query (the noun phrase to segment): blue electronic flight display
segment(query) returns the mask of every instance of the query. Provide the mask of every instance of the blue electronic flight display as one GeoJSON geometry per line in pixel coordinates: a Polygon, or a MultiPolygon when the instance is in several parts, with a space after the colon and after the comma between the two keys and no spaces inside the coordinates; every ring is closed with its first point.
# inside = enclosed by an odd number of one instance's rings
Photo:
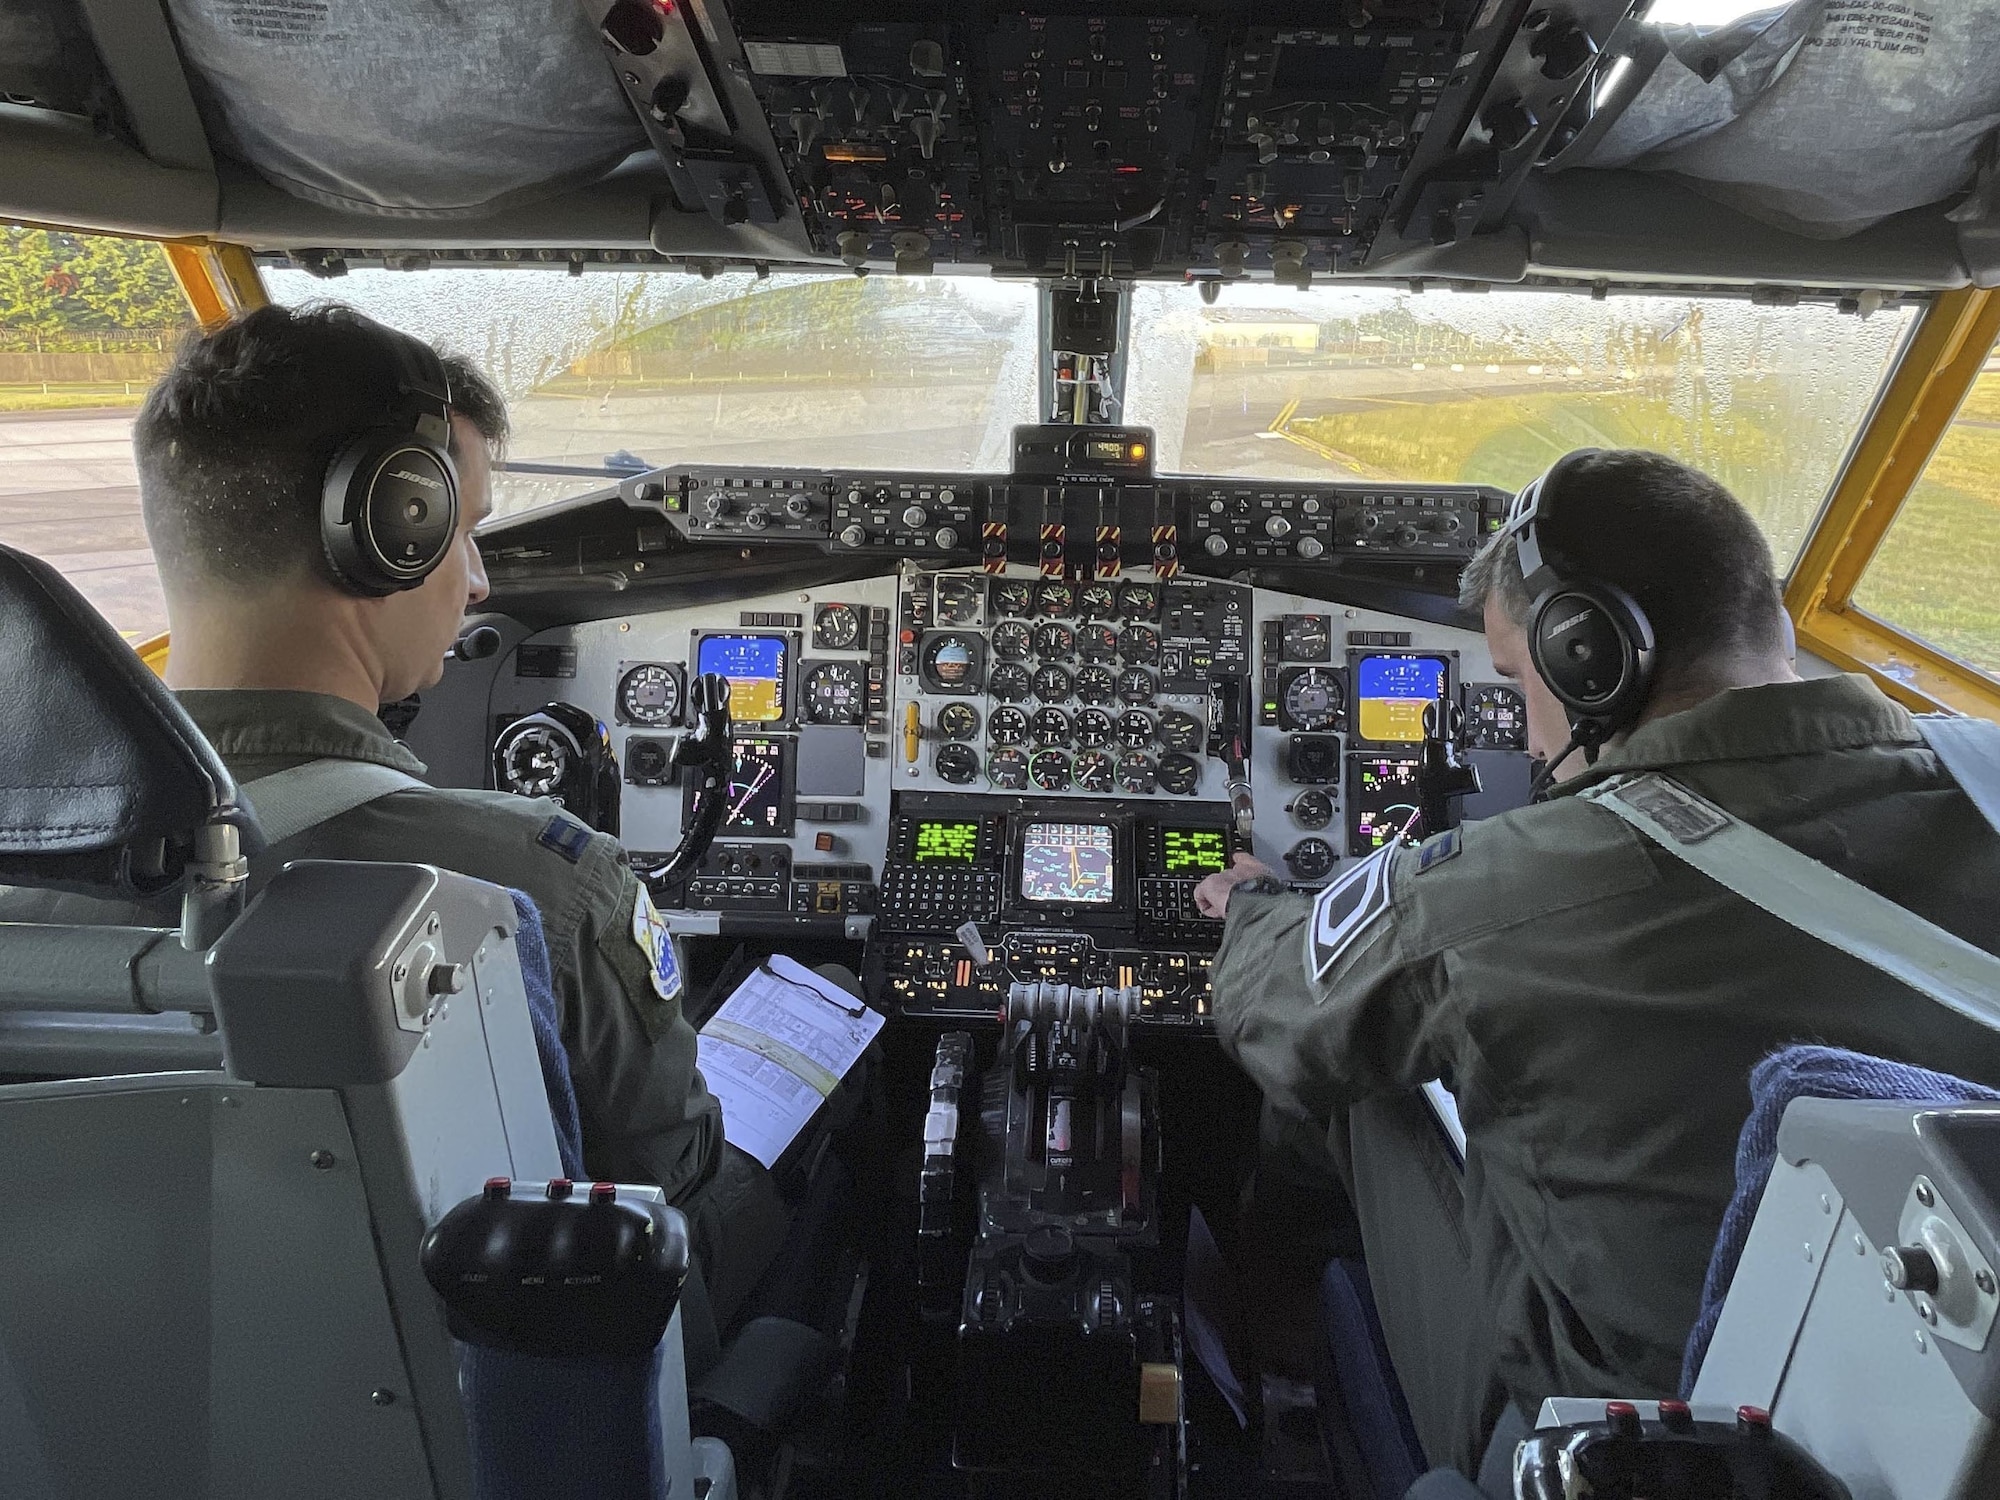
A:
{"type": "Polygon", "coordinates": [[[773,723],[784,718],[787,642],[783,637],[762,635],[713,635],[699,640],[696,669],[700,674],[717,673],[729,681],[729,715],[734,722],[773,723]]]}
{"type": "Polygon", "coordinates": [[[1448,663],[1441,657],[1425,655],[1367,655],[1356,661],[1354,697],[1357,708],[1357,733],[1363,739],[1378,743],[1417,743],[1423,740],[1423,711],[1429,703],[1442,700],[1446,695],[1448,663]]]}

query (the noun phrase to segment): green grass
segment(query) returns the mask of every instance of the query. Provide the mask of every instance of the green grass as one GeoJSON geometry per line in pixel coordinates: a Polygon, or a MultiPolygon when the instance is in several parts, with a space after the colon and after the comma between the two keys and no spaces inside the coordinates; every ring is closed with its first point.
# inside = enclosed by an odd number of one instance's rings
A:
{"type": "Polygon", "coordinates": [[[144,399],[148,386],[139,382],[131,382],[129,392],[124,382],[91,385],[51,383],[46,384],[0,385],[0,412],[30,412],[85,408],[137,407],[144,399]]]}

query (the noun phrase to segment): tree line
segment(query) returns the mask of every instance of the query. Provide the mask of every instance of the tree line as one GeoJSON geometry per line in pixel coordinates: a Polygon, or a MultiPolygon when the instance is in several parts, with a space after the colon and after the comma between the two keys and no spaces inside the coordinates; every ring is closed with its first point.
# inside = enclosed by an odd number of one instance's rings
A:
{"type": "Polygon", "coordinates": [[[191,322],[190,311],[162,248],[153,242],[0,225],[0,348],[41,352],[127,348],[147,341],[166,348],[191,322]]]}

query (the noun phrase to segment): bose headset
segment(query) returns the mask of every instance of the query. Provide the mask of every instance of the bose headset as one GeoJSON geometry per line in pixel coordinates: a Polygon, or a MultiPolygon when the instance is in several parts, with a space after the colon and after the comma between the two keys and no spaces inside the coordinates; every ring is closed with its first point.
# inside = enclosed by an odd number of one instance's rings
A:
{"type": "Polygon", "coordinates": [[[1516,495],[1504,529],[1515,538],[1520,565],[1532,604],[1526,635],[1534,669],[1568,713],[1571,741],[1544,769],[1537,788],[1552,780],[1555,769],[1580,747],[1592,764],[1605,741],[1636,719],[1649,695],[1654,672],[1655,636],[1645,612],[1630,594],[1606,581],[1572,568],[1549,536],[1567,475],[1602,450],[1583,449],[1568,453],[1516,495]]]}
{"type": "Polygon", "coordinates": [[[448,450],[451,388],[437,353],[422,341],[368,319],[357,319],[396,360],[398,386],[394,409],[379,423],[353,435],[337,450],[326,472],[321,509],[321,536],[326,559],[342,585],[363,596],[382,597],[417,586],[444,561],[456,539],[459,514],[458,479],[448,450]]]}

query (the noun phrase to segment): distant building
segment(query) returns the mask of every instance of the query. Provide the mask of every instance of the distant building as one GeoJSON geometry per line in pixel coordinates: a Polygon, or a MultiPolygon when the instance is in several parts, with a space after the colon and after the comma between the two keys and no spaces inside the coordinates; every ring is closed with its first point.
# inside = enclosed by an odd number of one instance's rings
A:
{"type": "Polygon", "coordinates": [[[1199,337],[1208,360],[1216,368],[1287,362],[1292,357],[1314,354],[1320,347],[1321,329],[1319,322],[1302,314],[1273,309],[1243,309],[1217,308],[1204,310],[1199,337]]]}

